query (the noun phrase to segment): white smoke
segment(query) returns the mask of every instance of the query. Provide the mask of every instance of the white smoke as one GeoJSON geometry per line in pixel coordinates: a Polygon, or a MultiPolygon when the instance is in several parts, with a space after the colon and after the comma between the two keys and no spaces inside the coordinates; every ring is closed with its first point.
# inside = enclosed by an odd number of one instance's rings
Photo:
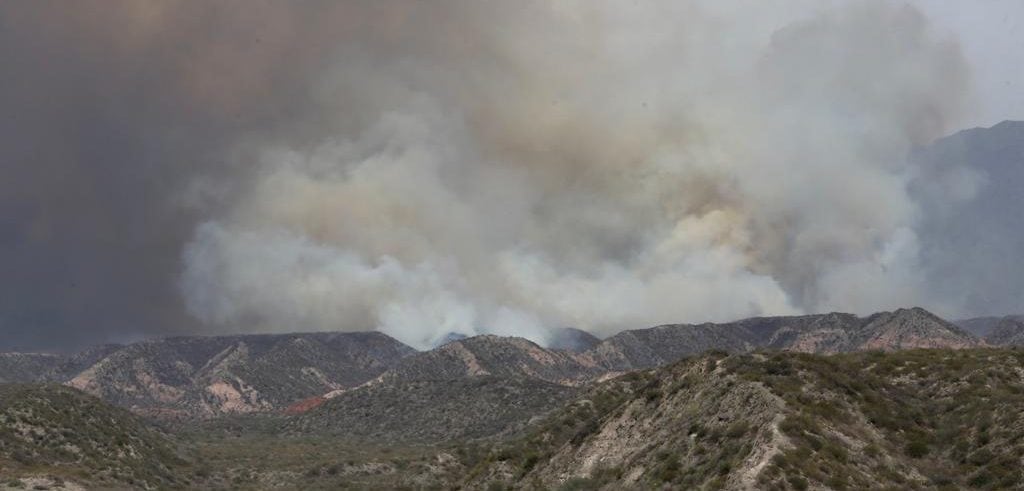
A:
{"type": "Polygon", "coordinates": [[[909,149],[943,134],[958,117],[967,96],[966,66],[956,44],[929,30],[926,20],[909,6],[877,1],[844,3],[832,9],[810,2],[584,2],[430,3],[415,7],[424,21],[399,15],[370,15],[351,5],[344,14],[382,23],[376,31],[342,41],[309,88],[319,103],[315,113],[298,115],[296,124],[328,128],[333,136],[309,138],[297,130],[277,139],[239,142],[240,154],[259,156],[237,164],[249,170],[227,207],[198,228],[186,251],[182,288],[190,311],[210,324],[277,330],[379,329],[415,347],[428,347],[450,332],[514,334],[545,342],[550,327],[573,326],[601,334],[667,322],[689,322],[834,309],[861,312],[929,302],[917,270],[916,206],[907,193],[909,149]]]}

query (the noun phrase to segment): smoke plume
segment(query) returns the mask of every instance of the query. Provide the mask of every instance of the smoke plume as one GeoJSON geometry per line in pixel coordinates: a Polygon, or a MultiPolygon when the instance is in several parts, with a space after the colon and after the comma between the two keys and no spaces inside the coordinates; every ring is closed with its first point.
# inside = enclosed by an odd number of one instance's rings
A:
{"type": "Polygon", "coordinates": [[[320,9],[314,16],[274,11],[253,20],[275,46],[255,57],[209,55],[247,76],[191,80],[220,112],[259,104],[268,95],[275,123],[258,131],[234,133],[223,169],[191,178],[181,198],[204,215],[184,250],[180,288],[190,312],[209,325],[248,330],[379,329],[413,346],[427,347],[451,332],[514,334],[544,342],[550,327],[575,326],[600,335],[667,322],[725,320],[754,315],[840,310],[862,312],[920,303],[941,310],[920,277],[916,224],[922,211],[906,191],[915,170],[906,157],[910,149],[944,134],[957,122],[968,95],[967,67],[956,43],[929,29],[926,19],[913,8],[888,2],[848,2],[827,8],[816,2],[577,2],[347,2],[320,9]],[[264,72],[277,62],[294,66],[294,73],[273,73],[298,101],[288,105],[264,72]],[[304,57],[288,60],[301,44],[304,57]]]}

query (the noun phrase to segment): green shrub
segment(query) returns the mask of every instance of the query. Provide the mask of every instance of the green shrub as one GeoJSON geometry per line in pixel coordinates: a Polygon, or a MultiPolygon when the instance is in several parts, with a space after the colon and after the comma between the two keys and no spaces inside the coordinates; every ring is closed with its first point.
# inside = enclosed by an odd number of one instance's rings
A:
{"type": "Polygon", "coordinates": [[[994,459],[993,453],[987,449],[983,448],[974,452],[968,456],[968,462],[976,466],[982,466],[986,465],[994,459]]]}
{"type": "Polygon", "coordinates": [[[801,476],[798,475],[788,476],[787,480],[791,486],[795,489],[799,491],[803,491],[807,490],[809,486],[808,481],[801,476]]]}
{"type": "Polygon", "coordinates": [[[929,453],[929,447],[924,441],[918,440],[914,440],[906,444],[904,449],[904,453],[911,458],[921,458],[925,456],[929,453]]]}
{"type": "Polygon", "coordinates": [[[725,435],[729,438],[737,438],[741,437],[747,433],[749,429],[749,424],[744,421],[736,421],[729,426],[726,431],[725,435]]]}

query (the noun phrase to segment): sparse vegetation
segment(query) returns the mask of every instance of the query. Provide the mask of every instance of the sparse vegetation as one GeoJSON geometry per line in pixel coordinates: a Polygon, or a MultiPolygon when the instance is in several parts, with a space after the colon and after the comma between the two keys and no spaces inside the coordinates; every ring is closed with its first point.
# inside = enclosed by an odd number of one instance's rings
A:
{"type": "MultiPolygon", "coordinates": [[[[169,437],[153,429],[125,410],[113,407],[73,389],[57,385],[0,385],[0,474],[15,475],[38,473],[48,474],[56,486],[66,479],[80,480],[84,476],[91,482],[107,486],[116,485],[168,486],[183,485],[175,468],[186,463],[169,437]]],[[[7,487],[17,487],[25,485],[19,478],[6,481],[7,487]]]]}
{"type": "Polygon", "coordinates": [[[742,355],[710,354],[653,371],[637,372],[597,386],[532,429],[532,433],[497,448],[469,474],[470,484],[492,474],[495,467],[512,462],[525,482],[541,482],[543,487],[559,483],[558,476],[574,475],[564,486],[585,482],[591,488],[617,489],[629,485],[686,489],[735,487],[758,461],[765,463],[755,475],[757,487],[767,489],[807,489],[926,488],[942,489],[1019,487],[1023,481],[1019,462],[1024,453],[1024,392],[1020,374],[1024,365],[1024,350],[961,350],[915,350],[892,353],[871,352],[828,356],[775,352],[742,355]],[[579,464],[596,460],[616,472],[589,470],[579,464]],[[526,461],[516,462],[519,455],[531,455],[526,461]]]}
{"type": "Polygon", "coordinates": [[[403,439],[396,433],[376,444],[356,433],[300,431],[299,422],[322,416],[338,426],[349,417],[338,413],[374,400],[355,400],[296,417],[257,415],[214,419],[200,425],[170,426],[171,435],[149,427],[130,414],[60,386],[0,386],[0,487],[22,489],[34,486],[17,477],[42,472],[66,481],[128,487],[263,489],[269,487],[316,489],[383,487],[398,489],[619,489],[623,488],[728,489],[748,485],[761,489],[999,489],[1020,487],[1024,481],[1019,463],[1024,455],[1024,381],[1024,349],[979,349],[962,351],[916,350],[893,353],[870,352],[828,356],[762,351],[746,355],[711,353],[657,369],[633,372],[579,391],[548,392],[511,379],[478,377],[448,386],[450,392],[407,388],[428,407],[451,409],[423,412],[399,426],[401,394],[386,392],[367,411],[395,406],[381,424],[399,433],[430,419],[442,431],[403,439]],[[446,432],[473,427],[477,412],[496,425],[477,434],[446,432]],[[455,393],[495,395],[488,409],[455,397],[455,393]],[[515,401],[503,407],[514,419],[493,419],[502,401],[515,401]],[[554,405],[529,405],[524,400],[555,396],[554,405]],[[449,407],[435,402],[441,396],[450,399],[449,407]],[[570,396],[572,400],[547,414],[570,396]],[[463,412],[449,414],[460,404],[463,412]]]}

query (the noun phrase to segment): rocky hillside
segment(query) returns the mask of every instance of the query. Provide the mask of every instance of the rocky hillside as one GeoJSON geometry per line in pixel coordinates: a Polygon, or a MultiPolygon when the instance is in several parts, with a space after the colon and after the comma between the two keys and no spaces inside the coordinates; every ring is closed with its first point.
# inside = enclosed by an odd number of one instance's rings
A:
{"type": "Polygon", "coordinates": [[[607,373],[574,352],[543,348],[527,339],[484,335],[452,341],[432,350],[406,357],[377,378],[357,388],[337,391],[304,400],[287,408],[287,414],[301,415],[287,425],[287,432],[298,434],[331,434],[348,439],[382,442],[421,442],[435,443],[492,436],[519,428],[532,418],[554,409],[575,395],[577,387],[607,373]]]}
{"type": "Polygon", "coordinates": [[[589,362],[587,358],[572,352],[554,349],[546,349],[523,338],[483,335],[451,342],[435,349],[408,357],[382,375],[375,383],[389,383],[430,380],[449,380],[473,376],[524,377],[569,386],[579,385],[604,374],[605,370],[589,362]]]}
{"type": "Polygon", "coordinates": [[[349,440],[383,443],[440,443],[487,437],[520,429],[532,418],[543,415],[567,402],[577,391],[571,388],[531,378],[481,375],[450,380],[423,380],[373,385],[340,394],[286,424],[286,433],[330,435],[349,440]]]}
{"type": "Polygon", "coordinates": [[[862,317],[839,313],[783,317],[762,317],[721,324],[671,325],[622,332],[602,341],[576,329],[557,330],[553,347],[545,348],[524,339],[488,335],[457,339],[427,352],[418,352],[383,334],[370,332],[200,337],[180,337],[121,346],[100,346],[71,356],[12,354],[0,355],[0,381],[60,381],[139,413],[167,418],[203,418],[226,414],[285,411],[298,414],[316,407],[330,396],[368,384],[383,384],[395,387],[414,382],[433,382],[481,376],[528,379],[574,388],[628,371],[659,366],[712,349],[738,353],[766,349],[821,353],[918,348],[967,348],[980,345],[978,338],[920,308],[911,308],[862,317]]]}
{"type": "Polygon", "coordinates": [[[113,403],[146,414],[175,417],[199,417],[279,409],[302,399],[340,389],[356,386],[378,375],[414,350],[381,333],[316,333],[311,334],[264,335],[213,337],[181,337],[124,346],[103,357],[68,380],[68,384],[113,403]]]}
{"type": "Polygon", "coordinates": [[[955,321],[955,324],[962,329],[978,338],[984,339],[992,330],[1002,317],[978,317],[974,318],[964,319],[955,321]]]}
{"type": "Polygon", "coordinates": [[[742,352],[758,349],[772,349],[816,353],[836,353],[869,350],[888,351],[915,348],[968,348],[980,345],[980,341],[962,329],[920,308],[913,308],[879,313],[863,318],[851,314],[835,313],[799,316],[753,318],[725,324],[669,325],[640,330],[625,331],[609,338],[585,353],[592,362],[611,371],[625,371],[662,365],[683,357],[715,349],[733,352],[742,352]]]}
{"type": "Polygon", "coordinates": [[[66,382],[90,367],[117,351],[125,348],[125,346],[114,344],[105,344],[91,347],[69,355],[61,355],[58,363],[51,369],[47,372],[41,375],[39,382],[66,382]]]}
{"type": "Polygon", "coordinates": [[[136,416],[69,387],[0,384],[0,487],[122,488],[250,489],[425,488],[464,489],[1020,489],[1024,484],[1024,412],[1024,350],[983,348],[876,351],[822,355],[782,351],[712,352],[653,369],[636,371],[576,388],[512,374],[481,374],[440,379],[391,379],[340,392],[300,415],[243,415],[171,426],[174,438],[147,427],[136,416]]]}
{"type": "Polygon", "coordinates": [[[598,345],[601,341],[601,339],[588,332],[579,329],[571,328],[563,328],[554,330],[546,346],[551,349],[555,349],[576,352],[584,352],[598,345]]]}
{"type": "Polygon", "coordinates": [[[1012,315],[1001,317],[986,317],[963,320],[958,322],[964,329],[972,332],[981,337],[987,343],[994,346],[1024,346],[1024,316],[1018,315],[1012,315]]]}
{"type": "Polygon", "coordinates": [[[63,359],[59,355],[31,353],[0,353],[0,383],[34,382],[40,379],[42,375],[54,370],[63,359]]]}
{"type": "Polygon", "coordinates": [[[1018,488],[1024,484],[1021,462],[1024,444],[1024,351],[980,349],[976,350],[915,350],[892,353],[877,352],[824,356],[794,353],[727,355],[723,353],[688,359],[664,368],[629,375],[595,386],[523,435],[494,450],[466,476],[468,487],[595,489],[925,489],[1018,488]]]}
{"type": "Polygon", "coordinates": [[[816,353],[834,353],[873,350],[888,351],[915,348],[968,348],[980,345],[980,341],[960,328],[920,308],[914,308],[880,313],[865,317],[839,313],[784,317],[762,317],[721,324],[671,325],[622,332],[581,351],[546,349],[524,339],[493,336],[479,336],[454,341],[435,349],[408,357],[380,377],[379,382],[422,380],[441,380],[480,375],[489,375],[533,378],[563,385],[575,386],[617,373],[663,365],[685,357],[713,350],[744,352],[760,349],[770,349],[816,353]]]}
{"type": "Polygon", "coordinates": [[[578,387],[607,374],[606,370],[593,364],[587,357],[567,350],[547,349],[523,338],[484,335],[452,341],[435,349],[407,357],[374,380],[354,389],[336,391],[321,397],[310,398],[288,408],[287,413],[301,416],[287,424],[287,432],[295,434],[330,434],[359,441],[436,443],[490,437],[520,428],[529,420],[556,408],[576,394],[578,387]]]}
{"type": "Polygon", "coordinates": [[[289,414],[303,414],[297,423],[289,425],[290,432],[316,434],[326,431],[351,438],[386,440],[444,441],[490,436],[505,432],[534,417],[553,409],[574,393],[573,389],[635,369],[664,365],[693,354],[717,349],[737,353],[763,348],[829,353],[862,350],[894,350],[917,347],[969,347],[978,344],[974,337],[921,309],[907,309],[863,318],[844,314],[749,319],[729,324],[686,326],[665,326],[621,333],[581,353],[543,348],[525,339],[493,336],[480,336],[453,341],[433,350],[409,356],[376,379],[360,387],[306,400],[289,408],[289,414]]]}
{"type": "Polygon", "coordinates": [[[997,346],[1024,346],[1024,316],[1005,316],[998,321],[990,332],[985,338],[987,343],[997,346]]]}
{"type": "Polygon", "coordinates": [[[40,385],[0,384],[0,466],[1,486],[26,486],[30,484],[41,486],[67,481],[68,488],[77,485],[112,489],[179,486],[184,484],[173,467],[183,462],[174,444],[164,435],[151,429],[127,411],[112,406],[72,388],[58,385],[40,385]]]}

